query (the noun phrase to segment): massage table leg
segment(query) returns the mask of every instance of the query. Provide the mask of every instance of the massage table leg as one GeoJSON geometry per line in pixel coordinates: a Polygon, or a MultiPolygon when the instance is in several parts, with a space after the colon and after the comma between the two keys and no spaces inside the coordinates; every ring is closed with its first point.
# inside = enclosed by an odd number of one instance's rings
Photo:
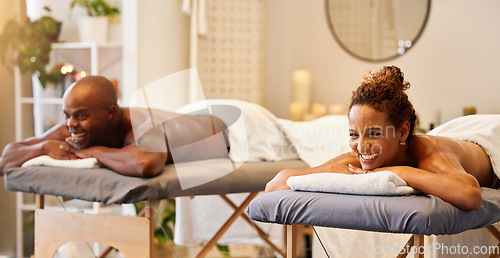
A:
{"type": "Polygon", "coordinates": [[[424,235],[414,235],[414,246],[415,246],[417,251],[414,255],[415,258],[423,258],[424,256],[424,251],[426,250],[421,250],[421,247],[424,247],[424,235]]]}
{"type": "Polygon", "coordinates": [[[145,216],[149,223],[149,257],[153,258],[154,244],[154,221],[155,223],[154,216],[154,210],[151,205],[151,203],[150,201],[146,201],[145,204],[145,216]]]}
{"type": "Polygon", "coordinates": [[[36,209],[44,209],[45,198],[44,195],[40,194],[36,194],[35,199],[36,209]]]}
{"type": "Polygon", "coordinates": [[[494,225],[490,225],[486,227],[489,232],[499,241],[500,241],[500,231],[498,231],[494,225]]]}
{"type": "MultiPolygon", "coordinates": [[[[411,247],[415,247],[416,252],[414,254],[414,258],[420,258],[425,257],[423,253],[418,252],[424,245],[424,235],[412,235],[406,244],[405,244],[397,258],[407,257],[408,253],[405,251],[411,250],[411,247]]],[[[287,247],[286,258],[297,258],[297,238],[298,226],[294,224],[292,225],[287,225],[287,247]]]]}
{"type": "Polygon", "coordinates": [[[47,210],[43,209],[44,203],[43,195],[37,195],[36,200],[37,209],[35,212],[35,257],[53,257],[59,247],[65,243],[72,242],[94,242],[105,243],[118,249],[127,257],[152,257],[153,251],[153,234],[154,218],[153,211],[148,202],[146,205],[146,218],[142,217],[131,217],[103,214],[88,214],[47,210]],[[95,225],[102,225],[96,228],[95,225]]]}
{"type": "Polygon", "coordinates": [[[204,257],[216,243],[235,221],[238,217],[242,215],[244,211],[251,201],[257,196],[258,192],[254,192],[249,194],[247,198],[244,200],[240,206],[236,208],[234,212],[230,217],[223,225],[216,234],[212,237],[198,254],[196,257],[204,257]]]}
{"type": "Polygon", "coordinates": [[[286,257],[289,258],[296,258],[297,256],[297,230],[297,225],[288,225],[286,226],[287,232],[287,239],[286,237],[287,248],[286,257]]]}
{"type": "MultiPolygon", "coordinates": [[[[268,234],[267,234],[253,221],[244,213],[242,213],[241,216],[246,222],[256,230],[260,238],[268,245],[274,250],[284,257],[286,255],[284,251],[276,246],[276,245],[269,240],[268,234]]],[[[228,197],[224,195],[220,195],[221,198],[229,205],[235,210],[238,208],[228,197]]]]}
{"type": "MultiPolygon", "coordinates": [[[[499,250],[500,248],[500,232],[494,225],[490,225],[486,227],[489,232],[499,241],[498,245],[497,246],[499,250]]],[[[500,254],[496,254],[494,253],[490,255],[490,258],[496,258],[500,257],[500,254]]]]}
{"type": "Polygon", "coordinates": [[[408,241],[403,247],[400,252],[400,254],[396,257],[399,258],[403,258],[408,256],[408,252],[412,250],[415,250],[414,255],[415,258],[419,258],[424,257],[424,252],[420,253],[419,251],[424,245],[424,235],[419,235],[413,234],[408,241]],[[412,247],[415,247],[415,249],[412,249],[412,247]]]}

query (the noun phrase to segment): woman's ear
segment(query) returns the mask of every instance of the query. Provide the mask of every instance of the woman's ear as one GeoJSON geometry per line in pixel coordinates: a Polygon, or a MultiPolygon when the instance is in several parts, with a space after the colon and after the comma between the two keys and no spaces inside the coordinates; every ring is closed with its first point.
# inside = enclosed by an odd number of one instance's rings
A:
{"type": "Polygon", "coordinates": [[[404,121],[400,129],[400,132],[401,142],[405,142],[409,136],[410,132],[410,125],[408,121],[404,121]]]}

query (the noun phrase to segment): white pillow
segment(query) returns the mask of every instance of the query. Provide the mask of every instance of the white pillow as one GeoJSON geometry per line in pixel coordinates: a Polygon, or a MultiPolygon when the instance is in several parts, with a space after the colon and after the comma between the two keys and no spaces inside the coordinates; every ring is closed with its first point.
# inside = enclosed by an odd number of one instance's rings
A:
{"type": "Polygon", "coordinates": [[[319,165],[343,153],[350,151],[348,129],[349,131],[348,118],[344,115],[329,115],[310,121],[294,121],[282,119],[278,119],[281,129],[286,135],[301,159],[307,163],[311,167],[319,165]]]}

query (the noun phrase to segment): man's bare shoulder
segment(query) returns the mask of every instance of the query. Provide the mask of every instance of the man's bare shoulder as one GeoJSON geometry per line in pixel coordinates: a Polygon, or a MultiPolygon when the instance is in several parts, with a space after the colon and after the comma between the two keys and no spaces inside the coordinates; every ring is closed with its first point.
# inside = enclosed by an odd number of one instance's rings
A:
{"type": "Polygon", "coordinates": [[[124,119],[130,121],[132,125],[137,124],[141,124],[145,122],[157,121],[161,123],[167,120],[183,115],[172,111],[168,111],[159,109],[150,109],[135,107],[126,107],[122,108],[124,119]]]}
{"type": "Polygon", "coordinates": [[[152,128],[158,125],[174,118],[183,115],[178,113],[173,112],[159,109],[149,109],[138,107],[124,107],[121,108],[123,116],[122,117],[122,126],[126,131],[124,141],[124,145],[135,143],[134,134],[143,135],[152,128]]]}
{"type": "Polygon", "coordinates": [[[59,123],[52,127],[39,137],[45,140],[59,140],[64,141],[64,139],[70,136],[70,134],[65,124],[63,123],[59,123]]]}

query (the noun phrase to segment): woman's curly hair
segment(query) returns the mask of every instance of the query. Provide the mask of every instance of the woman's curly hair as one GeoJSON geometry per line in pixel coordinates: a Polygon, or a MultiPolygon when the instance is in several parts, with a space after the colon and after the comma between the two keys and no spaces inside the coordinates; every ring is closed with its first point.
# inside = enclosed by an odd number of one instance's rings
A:
{"type": "Polygon", "coordinates": [[[394,66],[385,66],[376,73],[371,72],[364,76],[364,82],[353,92],[350,105],[349,106],[349,112],[354,105],[367,105],[388,114],[388,120],[397,128],[401,127],[404,122],[408,121],[410,125],[410,136],[414,135],[416,123],[416,113],[407,95],[404,91],[410,88],[410,83],[404,80],[404,75],[398,67],[394,66]]]}

